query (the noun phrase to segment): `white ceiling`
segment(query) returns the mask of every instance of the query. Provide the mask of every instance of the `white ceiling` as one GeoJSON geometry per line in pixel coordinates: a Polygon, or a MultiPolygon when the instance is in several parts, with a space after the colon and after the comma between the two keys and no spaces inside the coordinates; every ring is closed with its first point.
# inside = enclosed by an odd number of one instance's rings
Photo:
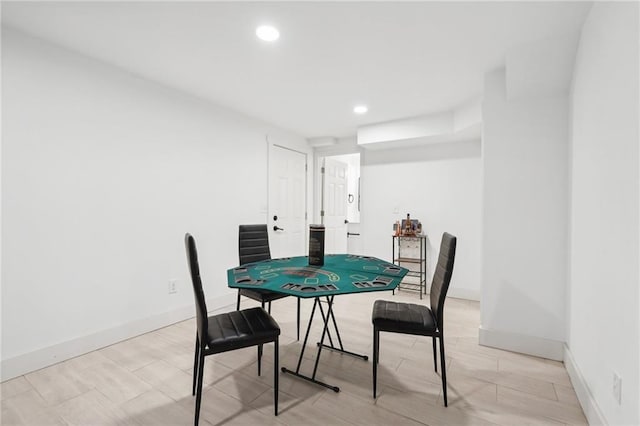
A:
{"type": "Polygon", "coordinates": [[[482,94],[484,72],[504,65],[506,51],[522,43],[579,31],[591,4],[571,2],[416,2],[401,3],[371,2],[330,3],[308,2],[253,3],[179,2],[22,2],[2,2],[2,23],[120,67],[143,77],[184,91],[310,137],[354,135],[358,126],[449,110],[482,94]],[[254,29],[262,23],[272,23],[280,29],[281,37],[274,45],[256,40],[254,29]],[[356,117],[351,110],[356,103],[367,103],[370,113],[356,117]]]}

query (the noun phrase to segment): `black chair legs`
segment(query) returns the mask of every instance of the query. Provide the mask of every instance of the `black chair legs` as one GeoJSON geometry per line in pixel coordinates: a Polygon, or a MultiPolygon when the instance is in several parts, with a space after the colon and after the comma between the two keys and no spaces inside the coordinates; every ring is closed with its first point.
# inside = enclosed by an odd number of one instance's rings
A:
{"type": "MultiPolygon", "coordinates": [[[[202,284],[195,240],[188,232],[185,236],[185,245],[187,253],[187,259],[194,293],[196,312],[196,341],[194,353],[194,362],[192,394],[196,396],[194,419],[195,426],[199,423],[202,398],[202,391],[205,361],[205,357],[221,353],[258,345],[258,374],[261,374],[261,361],[264,344],[274,342],[275,366],[274,386],[275,390],[275,403],[277,404],[278,384],[278,338],[281,331],[279,325],[264,309],[255,307],[239,311],[240,293],[236,302],[238,310],[209,316],[202,284]]],[[[275,409],[277,415],[277,405],[275,409]]]]}
{"type": "Polygon", "coordinates": [[[372,362],[373,368],[373,398],[376,399],[377,383],[377,370],[379,354],[379,331],[374,328],[373,343],[373,358],[372,362]]]}
{"type": "MultiPolygon", "coordinates": [[[[379,339],[380,331],[374,327],[373,336],[373,358],[372,362],[373,374],[373,398],[377,398],[377,369],[379,361],[379,339]]],[[[446,377],[446,363],[444,343],[442,336],[440,336],[440,347],[441,369],[443,392],[444,406],[448,407],[446,377]]],[[[437,363],[436,340],[435,335],[432,339],[434,352],[434,362],[436,366],[436,373],[437,371],[437,363]]]]}
{"type": "MultiPolygon", "coordinates": [[[[199,417],[201,405],[202,392],[204,369],[204,350],[200,347],[198,339],[196,339],[196,343],[193,379],[193,393],[196,397],[195,416],[194,425],[197,426],[199,422],[199,417]]],[[[278,414],[279,373],[279,341],[277,338],[274,342],[274,412],[277,417],[278,414]]],[[[258,375],[261,375],[261,361],[263,345],[258,345],[258,375]]]]}
{"type": "Polygon", "coordinates": [[[203,378],[204,368],[204,354],[202,348],[200,348],[200,353],[198,365],[197,385],[196,400],[195,412],[194,425],[198,426],[201,403],[202,391],[203,378]]]}
{"type": "Polygon", "coordinates": [[[279,371],[279,342],[277,338],[274,343],[274,413],[276,417],[278,414],[278,403],[279,371]]]}
{"type": "Polygon", "coordinates": [[[419,336],[432,337],[434,367],[436,374],[438,371],[436,339],[440,339],[440,361],[444,406],[448,407],[446,375],[446,362],[444,342],[444,304],[452,276],[457,242],[457,238],[449,233],[443,233],[438,260],[431,284],[430,307],[417,304],[378,300],[374,302],[372,313],[372,323],[374,331],[373,351],[374,355],[373,366],[373,394],[376,398],[377,365],[379,361],[379,335],[381,331],[419,336]]]}
{"type": "Polygon", "coordinates": [[[377,334],[375,341],[376,360],[376,364],[379,364],[379,356],[380,340],[379,335],[380,331],[378,329],[377,334]]]}
{"type": "Polygon", "coordinates": [[[446,373],[446,360],[445,355],[444,340],[442,334],[440,337],[440,350],[441,366],[441,370],[443,390],[444,405],[446,408],[448,404],[447,401],[447,396],[446,373]]]}
{"type": "Polygon", "coordinates": [[[437,373],[437,355],[436,342],[436,338],[434,335],[432,338],[433,349],[434,365],[435,372],[437,373]]]}
{"type": "Polygon", "coordinates": [[[200,353],[200,344],[199,339],[197,333],[196,334],[196,339],[194,360],[193,375],[193,382],[192,395],[196,395],[196,382],[198,371],[198,360],[200,353]]]}
{"type": "MultiPolygon", "coordinates": [[[[200,346],[197,338],[196,355],[194,363],[193,386],[193,393],[196,397],[195,416],[194,425],[197,426],[199,422],[199,417],[201,405],[204,368],[204,352],[200,346]]],[[[279,374],[279,339],[274,340],[274,413],[276,417],[278,414],[279,375],[279,374]]],[[[258,375],[260,375],[260,369],[263,345],[258,345],[258,375]]]]}

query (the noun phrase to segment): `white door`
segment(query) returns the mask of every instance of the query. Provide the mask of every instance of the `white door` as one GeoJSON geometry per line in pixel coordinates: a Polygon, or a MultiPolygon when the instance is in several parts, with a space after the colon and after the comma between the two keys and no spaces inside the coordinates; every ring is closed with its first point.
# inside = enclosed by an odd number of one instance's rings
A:
{"type": "Polygon", "coordinates": [[[273,258],[297,256],[305,255],[306,239],[306,154],[276,145],[269,144],[269,174],[268,227],[271,253],[273,258]]]}
{"type": "Polygon", "coordinates": [[[329,158],[325,158],[323,169],[323,190],[322,201],[323,223],[325,226],[325,254],[347,253],[347,204],[348,200],[347,193],[347,178],[348,164],[329,158]]]}

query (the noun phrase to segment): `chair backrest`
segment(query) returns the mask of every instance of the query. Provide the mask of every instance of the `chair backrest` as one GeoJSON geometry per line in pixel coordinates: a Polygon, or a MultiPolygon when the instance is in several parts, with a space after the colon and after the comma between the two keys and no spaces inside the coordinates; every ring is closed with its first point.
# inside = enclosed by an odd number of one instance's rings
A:
{"type": "Polygon", "coordinates": [[[206,303],[201,280],[197,252],[194,237],[188,233],[185,236],[185,243],[189,268],[193,287],[196,308],[197,331],[200,342],[203,342],[203,337],[208,333],[207,310],[206,303]]]}
{"type": "Polygon", "coordinates": [[[448,290],[452,275],[456,249],[457,237],[445,232],[442,237],[438,259],[432,282],[430,294],[430,301],[431,309],[435,316],[439,330],[442,332],[444,303],[448,290]]]}
{"type": "Polygon", "coordinates": [[[242,265],[249,263],[271,259],[269,244],[267,224],[259,224],[255,225],[239,225],[239,264],[242,265]]]}

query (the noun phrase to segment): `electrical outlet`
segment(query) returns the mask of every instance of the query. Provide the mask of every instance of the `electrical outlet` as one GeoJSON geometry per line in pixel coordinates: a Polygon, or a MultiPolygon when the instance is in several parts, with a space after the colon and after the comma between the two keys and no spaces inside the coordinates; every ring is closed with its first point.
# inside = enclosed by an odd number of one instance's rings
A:
{"type": "Polygon", "coordinates": [[[177,293],[177,288],[178,280],[174,279],[170,280],[169,279],[168,288],[168,294],[173,294],[177,293]]]}
{"type": "Polygon", "coordinates": [[[614,398],[619,405],[621,405],[621,397],[622,383],[622,379],[615,371],[613,374],[613,385],[612,390],[614,398]]]}

